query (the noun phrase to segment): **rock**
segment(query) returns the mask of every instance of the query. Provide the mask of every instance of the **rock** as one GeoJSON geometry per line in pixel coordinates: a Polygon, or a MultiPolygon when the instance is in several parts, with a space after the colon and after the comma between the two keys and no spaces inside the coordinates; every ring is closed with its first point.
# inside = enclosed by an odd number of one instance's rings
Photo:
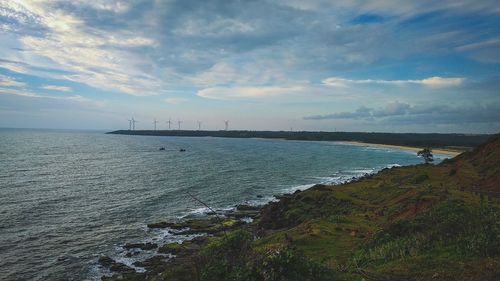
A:
{"type": "Polygon", "coordinates": [[[264,198],[262,197],[264,196],[260,195],[255,196],[258,198],[264,198]]]}
{"type": "Polygon", "coordinates": [[[292,198],[293,196],[293,195],[289,193],[286,193],[282,195],[274,195],[275,198],[279,200],[285,199],[288,198],[292,198]]]}
{"type": "Polygon", "coordinates": [[[159,253],[172,254],[177,256],[178,257],[184,257],[188,256],[192,254],[201,248],[200,244],[205,242],[197,241],[192,241],[187,240],[189,241],[185,241],[181,244],[177,243],[172,243],[166,244],[160,247],[158,251],[159,253]]]}
{"type": "Polygon", "coordinates": [[[117,273],[135,273],[135,270],[132,268],[122,263],[116,262],[116,263],[110,266],[109,269],[117,273]]]}
{"type": "Polygon", "coordinates": [[[163,222],[159,222],[155,223],[147,224],[147,227],[150,228],[173,228],[177,225],[175,223],[163,222]]]}
{"type": "Polygon", "coordinates": [[[260,208],[259,206],[255,206],[244,204],[239,204],[241,205],[237,205],[236,208],[239,211],[256,211],[260,210],[260,208]]]}
{"type": "Polygon", "coordinates": [[[117,261],[115,261],[111,258],[108,256],[101,256],[98,260],[98,262],[101,266],[108,267],[112,265],[112,264],[116,262],[117,261]]]}
{"type": "Polygon", "coordinates": [[[175,243],[169,243],[162,246],[158,249],[158,251],[159,253],[177,254],[181,251],[183,250],[183,246],[181,244],[177,243],[173,242],[175,243]]]}
{"type": "Polygon", "coordinates": [[[147,242],[149,243],[128,243],[123,246],[123,248],[129,250],[129,249],[133,249],[150,250],[155,249],[159,246],[157,244],[151,243],[147,242]]]}
{"type": "Polygon", "coordinates": [[[329,186],[322,184],[317,184],[313,186],[310,188],[318,191],[331,191],[331,188],[330,190],[329,186]]]}
{"type": "Polygon", "coordinates": [[[194,237],[191,241],[190,239],[190,242],[198,245],[202,245],[208,242],[208,238],[205,236],[196,236],[198,237],[194,237]]]}
{"type": "Polygon", "coordinates": [[[134,273],[135,271],[134,269],[122,263],[118,262],[107,256],[103,256],[99,258],[98,263],[102,266],[108,268],[112,271],[116,272],[117,273],[134,273]]]}
{"type": "Polygon", "coordinates": [[[228,216],[233,217],[238,219],[248,217],[252,218],[256,218],[259,214],[259,211],[236,211],[236,212],[229,214],[228,215],[228,216]]]}
{"type": "Polygon", "coordinates": [[[148,273],[152,273],[155,274],[162,272],[168,265],[168,259],[163,256],[157,255],[142,261],[138,261],[134,263],[134,266],[141,267],[145,268],[148,273]]]}
{"type": "Polygon", "coordinates": [[[135,251],[131,251],[133,252],[128,252],[124,255],[127,257],[131,257],[135,256],[139,254],[139,252],[135,251]]]}

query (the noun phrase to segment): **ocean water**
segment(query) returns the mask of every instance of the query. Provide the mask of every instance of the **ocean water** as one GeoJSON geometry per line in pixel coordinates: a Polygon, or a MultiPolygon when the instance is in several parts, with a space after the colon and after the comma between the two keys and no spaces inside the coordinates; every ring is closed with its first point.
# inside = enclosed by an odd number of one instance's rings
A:
{"type": "Polygon", "coordinates": [[[189,216],[202,216],[206,210],[185,193],[189,192],[218,209],[229,209],[240,203],[261,204],[271,200],[274,195],[306,188],[316,183],[333,183],[374,172],[388,166],[414,164],[422,162],[414,153],[401,151],[348,145],[329,142],[312,142],[254,139],[195,138],[111,135],[99,132],[0,129],[0,280],[98,280],[104,273],[97,264],[97,258],[104,253],[130,265],[134,261],[124,257],[121,245],[128,242],[165,241],[176,239],[161,230],[148,230],[145,224],[162,220],[174,220],[189,216]]]}

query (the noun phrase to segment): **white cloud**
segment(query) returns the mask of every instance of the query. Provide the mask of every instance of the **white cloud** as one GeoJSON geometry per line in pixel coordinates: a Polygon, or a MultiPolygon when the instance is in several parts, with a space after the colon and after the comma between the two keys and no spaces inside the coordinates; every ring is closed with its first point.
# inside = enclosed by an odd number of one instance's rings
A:
{"type": "Polygon", "coordinates": [[[497,38],[492,38],[484,41],[476,42],[460,46],[456,48],[458,51],[467,53],[474,59],[480,62],[487,63],[500,63],[500,51],[499,53],[500,45],[500,37],[495,37],[497,38]]]}
{"type": "Polygon", "coordinates": [[[18,81],[8,76],[0,75],[0,87],[24,87],[26,83],[18,81]]]}
{"type": "Polygon", "coordinates": [[[255,28],[252,24],[245,22],[233,19],[227,18],[219,18],[215,20],[209,21],[202,19],[198,18],[194,18],[187,21],[179,28],[174,30],[175,34],[183,36],[201,36],[218,37],[231,35],[236,34],[240,34],[249,33],[255,30],[255,28]]]}
{"type": "Polygon", "coordinates": [[[39,98],[41,99],[52,100],[69,101],[81,104],[81,105],[91,107],[103,107],[104,103],[100,101],[96,101],[79,95],[67,96],[50,96],[37,94],[32,92],[28,90],[16,88],[0,88],[0,95],[9,95],[25,97],[34,98],[39,98]]]}
{"type": "Polygon", "coordinates": [[[282,70],[283,65],[266,59],[256,59],[247,63],[239,63],[227,61],[218,62],[207,70],[196,75],[189,79],[189,82],[205,87],[211,87],[225,85],[239,86],[244,85],[257,85],[280,84],[290,83],[291,81],[287,80],[283,71],[282,70]]]}
{"type": "Polygon", "coordinates": [[[28,70],[23,63],[7,60],[0,59],[0,68],[3,68],[8,70],[12,72],[23,73],[27,73],[28,71],[28,70]]]}
{"type": "Polygon", "coordinates": [[[41,97],[39,96],[23,89],[4,88],[0,88],[0,94],[12,95],[30,97],[41,97]]]}
{"type": "MultiPolygon", "coordinates": [[[[0,67],[5,67],[10,70],[35,75],[40,75],[40,69],[51,69],[71,73],[60,77],[97,88],[121,92],[133,95],[152,95],[160,88],[161,80],[144,72],[141,67],[151,65],[150,61],[138,53],[129,51],[128,48],[132,48],[148,46],[155,47],[157,43],[152,39],[127,31],[107,31],[90,27],[84,21],[72,14],[59,10],[54,1],[25,1],[21,2],[1,1],[0,6],[0,11],[3,16],[11,18],[30,27],[44,28],[47,32],[43,37],[18,35],[20,47],[29,51],[24,53],[17,53],[15,58],[9,53],[9,61],[21,61],[25,64],[21,66],[5,61],[0,61],[0,67]]],[[[94,8],[119,12],[125,9],[121,2],[115,1],[108,4],[101,2],[91,5],[94,8]]],[[[50,72],[46,72],[47,76],[54,75],[50,72]]]]}
{"type": "Polygon", "coordinates": [[[339,0],[335,1],[323,0],[310,0],[306,1],[300,0],[273,0],[275,2],[301,10],[320,11],[330,9],[334,9],[338,10],[342,9],[355,10],[359,13],[381,13],[390,15],[394,15],[410,17],[416,14],[423,13],[429,13],[433,11],[451,10],[460,11],[479,11],[498,12],[498,8],[495,0],[486,0],[482,1],[468,0],[445,0],[437,2],[435,1],[409,1],[387,0],[372,1],[356,0],[339,0]]]}
{"type": "Polygon", "coordinates": [[[435,77],[432,77],[421,80],[408,81],[411,83],[417,84],[421,84],[430,87],[451,87],[460,86],[465,80],[465,78],[451,78],[435,77]]]}
{"type": "Polygon", "coordinates": [[[40,88],[53,91],[72,92],[72,88],[66,86],[48,85],[44,85],[40,88]]]}
{"type": "Polygon", "coordinates": [[[302,86],[293,86],[287,87],[271,86],[269,87],[230,87],[226,88],[220,87],[209,88],[203,89],[197,92],[197,95],[204,98],[217,99],[227,100],[228,99],[253,98],[264,98],[283,95],[300,94],[304,92],[305,88],[302,86]]]}
{"type": "Polygon", "coordinates": [[[338,87],[348,87],[349,84],[374,84],[397,85],[420,85],[428,87],[436,87],[434,88],[460,86],[465,80],[465,78],[457,77],[459,78],[452,77],[448,78],[433,76],[435,77],[431,77],[419,80],[387,80],[365,79],[355,80],[351,79],[347,79],[339,77],[332,77],[322,80],[322,84],[327,86],[338,87]]]}
{"type": "Polygon", "coordinates": [[[123,13],[129,10],[129,4],[124,1],[110,0],[94,0],[90,1],[86,0],[72,0],[73,3],[76,3],[80,5],[85,5],[98,10],[109,11],[116,13],[123,13]]]}

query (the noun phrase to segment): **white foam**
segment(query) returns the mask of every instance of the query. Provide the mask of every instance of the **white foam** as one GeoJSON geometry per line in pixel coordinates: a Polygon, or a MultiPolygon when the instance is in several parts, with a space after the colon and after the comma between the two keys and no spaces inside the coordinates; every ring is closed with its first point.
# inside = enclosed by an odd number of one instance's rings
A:
{"type": "MultiPolygon", "coordinates": [[[[275,202],[279,200],[273,196],[264,196],[261,198],[248,200],[242,203],[252,206],[261,206],[266,204],[270,202],[275,202]]],[[[285,191],[284,193],[286,193],[285,191]]]]}
{"type": "Polygon", "coordinates": [[[305,185],[300,185],[284,188],[286,189],[282,189],[282,192],[285,193],[292,193],[298,190],[305,190],[310,188],[316,184],[303,184],[305,185]]]}
{"type": "Polygon", "coordinates": [[[186,228],[177,230],[177,229],[166,228],[164,229],[152,229],[151,232],[156,236],[152,239],[161,246],[163,244],[174,243],[181,243],[184,241],[188,241],[194,239],[195,237],[204,236],[204,234],[200,233],[195,234],[183,235],[184,234],[179,235],[178,233],[180,233],[183,231],[189,230],[189,228],[186,228]]]}
{"type": "MultiPolygon", "coordinates": [[[[210,208],[204,207],[199,207],[201,208],[190,209],[189,211],[185,212],[177,217],[181,219],[189,217],[204,217],[208,215],[213,214],[213,212],[210,208]]],[[[229,207],[220,208],[214,209],[214,210],[217,215],[223,215],[227,214],[227,213],[235,210],[235,207],[231,206],[229,207]]]]}
{"type": "Polygon", "coordinates": [[[240,221],[242,221],[246,223],[251,223],[253,222],[253,218],[248,217],[244,217],[240,219],[242,220],[240,221]]]}
{"type": "Polygon", "coordinates": [[[359,174],[361,175],[366,174],[370,174],[375,172],[375,169],[371,168],[360,168],[362,169],[358,169],[347,171],[354,174],[359,174]]]}

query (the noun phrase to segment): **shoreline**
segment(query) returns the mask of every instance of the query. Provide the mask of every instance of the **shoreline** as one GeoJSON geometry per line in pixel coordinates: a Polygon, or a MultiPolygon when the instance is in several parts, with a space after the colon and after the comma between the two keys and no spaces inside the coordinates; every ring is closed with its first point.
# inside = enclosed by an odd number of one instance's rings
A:
{"type": "Polygon", "coordinates": [[[216,131],[196,130],[116,130],[105,134],[131,135],[154,136],[196,137],[247,138],[280,139],[298,141],[307,141],[352,142],[381,143],[389,145],[416,147],[423,145],[439,148],[458,148],[462,147],[466,148],[475,147],[488,139],[490,135],[445,134],[427,133],[402,133],[348,132],[332,132],[310,131],[259,131],[237,130],[222,130],[216,131]]]}
{"type": "MultiPolygon", "coordinates": [[[[421,150],[422,150],[422,148],[411,146],[390,145],[386,144],[367,143],[363,142],[353,141],[335,141],[335,143],[349,145],[362,146],[380,148],[384,148],[401,150],[411,152],[415,152],[415,153],[421,150]]],[[[466,151],[466,150],[440,148],[434,149],[433,150],[431,147],[433,154],[445,155],[450,157],[454,157],[466,151]]]]}

